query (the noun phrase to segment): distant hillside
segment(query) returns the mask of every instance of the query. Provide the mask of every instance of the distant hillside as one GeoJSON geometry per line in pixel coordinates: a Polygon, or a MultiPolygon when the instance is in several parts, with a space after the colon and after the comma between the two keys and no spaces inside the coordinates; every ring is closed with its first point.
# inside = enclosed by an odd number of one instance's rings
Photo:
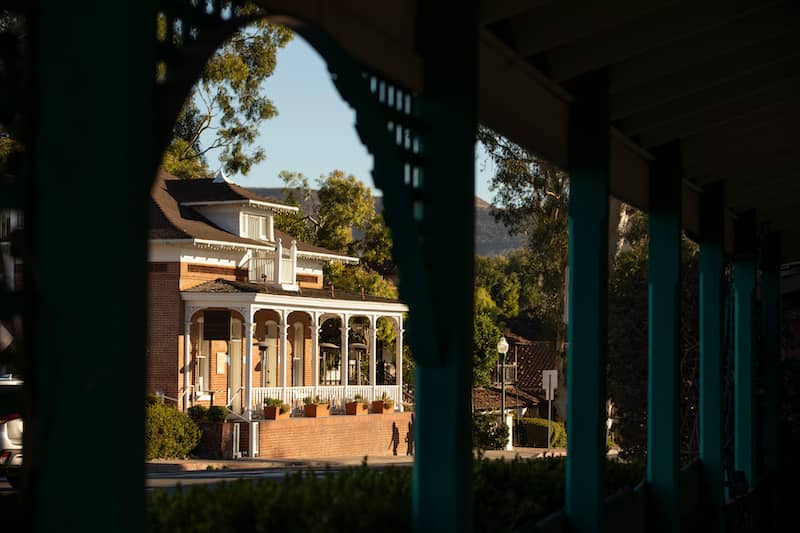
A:
{"type": "MultiPolygon", "coordinates": [[[[485,256],[502,255],[525,245],[525,236],[510,236],[503,225],[495,222],[490,212],[490,204],[482,199],[475,196],[475,212],[476,226],[475,237],[476,255],[485,256]]],[[[280,201],[283,199],[283,188],[249,188],[253,193],[280,201]]],[[[379,213],[382,209],[382,197],[376,197],[376,209],[379,213]]],[[[316,191],[312,191],[312,204],[317,202],[316,191]]]]}

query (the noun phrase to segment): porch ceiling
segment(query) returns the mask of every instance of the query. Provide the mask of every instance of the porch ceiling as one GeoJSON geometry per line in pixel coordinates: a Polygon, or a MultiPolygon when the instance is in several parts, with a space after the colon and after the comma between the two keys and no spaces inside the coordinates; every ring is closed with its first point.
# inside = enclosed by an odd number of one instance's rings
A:
{"type": "MultiPolygon", "coordinates": [[[[701,187],[714,181],[724,181],[730,225],[737,214],[755,208],[763,231],[781,231],[783,261],[800,261],[800,233],[795,214],[800,206],[800,149],[796,126],[800,113],[800,4],[790,1],[731,0],[699,2],[610,0],[601,8],[584,2],[543,0],[481,0],[480,5],[481,34],[480,121],[558,165],[566,166],[569,95],[563,85],[581,75],[601,68],[608,71],[612,137],[611,194],[644,210],[648,208],[648,164],[651,150],[673,140],[681,145],[685,186],[684,227],[696,233],[701,187]]],[[[416,3],[412,0],[371,8],[371,3],[358,0],[337,3],[335,11],[320,1],[260,0],[274,11],[298,16],[326,30],[363,64],[410,88],[418,90],[423,82],[419,62],[414,50],[413,27],[416,3]]]]}

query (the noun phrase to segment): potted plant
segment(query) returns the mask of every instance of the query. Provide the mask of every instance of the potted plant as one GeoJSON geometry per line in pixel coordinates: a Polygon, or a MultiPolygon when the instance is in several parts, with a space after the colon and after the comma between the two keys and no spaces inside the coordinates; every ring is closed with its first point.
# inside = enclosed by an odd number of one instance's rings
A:
{"type": "Polygon", "coordinates": [[[374,413],[388,413],[394,411],[394,400],[388,398],[385,392],[384,392],[379,400],[373,401],[371,411],[374,413]]]}
{"type": "Polygon", "coordinates": [[[275,420],[289,417],[290,413],[290,408],[288,404],[283,403],[280,399],[270,398],[264,398],[264,418],[268,420],[275,420]]]}
{"type": "Polygon", "coordinates": [[[317,396],[313,398],[309,397],[304,398],[304,416],[309,417],[329,417],[329,405],[327,400],[322,400],[317,396]]]}
{"type": "Polygon", "coordinates": [[[357,393],[354,397],[352,402],[347,402],[345,405],[345,411],[346,415],[364,415],[368,413],[369,406],[368,402],[364,401],[363,396],[357,393]]]}

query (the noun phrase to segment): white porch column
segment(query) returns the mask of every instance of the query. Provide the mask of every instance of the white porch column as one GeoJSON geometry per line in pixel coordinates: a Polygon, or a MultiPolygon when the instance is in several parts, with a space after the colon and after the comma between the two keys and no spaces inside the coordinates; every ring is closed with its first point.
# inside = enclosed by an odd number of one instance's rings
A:
{"type": "Polygon", "coordinates": [[[377,321],[378,317],[374,315],[370,316],[371,324],[371,334],[369,340],[369,383],[372,389],[372,399],[375,399],[376,375],[377,338],[376,336],[377,330],[377,321]]]}
{"type": "Polygon", "coordinates": [[[402,314],[397,318],[398,330],[396,340],[396,382],[398,389],[399,410],[403,412],[403,341],[403,323],[402,314]]]}
{"type": "Polygon", "coordinates": [[[252,309],[248,309],[248,313],[245,322],[245,387],[244,394],[245,406],[244,415],[247,420],[252,420],[252,405],[253,401],[252,390],[253,366],[252,349],[255,324],[253,320],[253,314],[252,309]]]}
{"type": "Polygon", "coordinates": [[[349,327],[349,315],[345,313],[342,316],[342,326],[340,331],[341,335],[341,363],[342,367],[341,371],[342,383],[344,387],[344,397],[348,399],[349,371],[349,351],[348,347],[349,327]]]}
{"type": "Polygon", "coordinates": [[[186,313],[189,314],[189,320],[185,321],[184,326],[184,364],[183,371],[184,375],[183,384],[183,393],[180,398],[181,407],[185,413],[188,408],[189,393],[191,386],[191,331],[191,317],[190,312],[187,308],[186,313]]]}
{"type": "Polygon", "coordinates": [[[291,279],[290,283],[294,285],[296,283],[297,259],[297,241],[292,239],[291,244],[290,253],[291,271],[291,279]]]}
{"type": "Polygon", "coordinates": [[[320,374],[319,361],[319,313],[315,311],[311,313],[312,323],[312,332],[311,330],[312,346],[311,354],[312,358],[312,384],[314,388],[314,396],[318,396],[318,390],[320,374]]]}
{"type": "Polygon", "coordinates": [[[286,382],[287,372],[287,337],[288,329],[286,325],[287,315],[284,309],[281,313],[281,322],[278,326],[279,342],[280,355],[279,382],[282,389],[282,401],[289,403],[287,400],[286,382]]]}
{"type": "Polygon", "coordinates": [[[281,274],[282,262],[283,248],[281,238],[278,238],[276,244],[275,259],[275,263],[274,274],[275,278],[274,282],[280,284],[281,282],[281,274]]]}

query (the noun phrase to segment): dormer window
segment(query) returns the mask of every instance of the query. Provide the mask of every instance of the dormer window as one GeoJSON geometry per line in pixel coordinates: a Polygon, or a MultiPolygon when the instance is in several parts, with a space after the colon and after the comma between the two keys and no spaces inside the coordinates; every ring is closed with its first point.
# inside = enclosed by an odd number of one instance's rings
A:
{"type": "Polygon", "coordinates": [[[270,232],[268,226],[268,217],[266,216],[257,215],[242,213],[242,235],[249,238],[257,240],[271,240],[270,232]]]}

